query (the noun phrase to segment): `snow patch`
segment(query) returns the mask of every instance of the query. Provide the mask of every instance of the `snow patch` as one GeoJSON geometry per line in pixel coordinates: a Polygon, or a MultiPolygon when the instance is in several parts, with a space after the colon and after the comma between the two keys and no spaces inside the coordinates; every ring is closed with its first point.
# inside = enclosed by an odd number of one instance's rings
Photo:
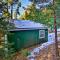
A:
{"type": "Polygon", "coordinates": [[[33,50],[31,53],[32,54],[28,56],[28,60],[35,60],[35,56],[36,56],[41,53],[39,52],[44,48],[48,48],[48,46],[55,43],[54,41],[50,41],[50,42],[43,43],[41,46],[34,49],[33,50]],[[36,54],[35,55],[35,53],[36,53],[36,54]]]}

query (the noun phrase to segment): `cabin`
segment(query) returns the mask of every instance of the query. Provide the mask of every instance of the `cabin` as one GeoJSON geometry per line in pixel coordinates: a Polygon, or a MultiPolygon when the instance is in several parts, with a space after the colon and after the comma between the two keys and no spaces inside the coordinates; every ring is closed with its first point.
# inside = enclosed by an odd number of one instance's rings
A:
{"type": "Polygon", "coordinates": [[[33,45],[43,43],[48,41],[48,30],[47,26],[44,25],[30,20],[14,20],[14,22],[13,22],[15,26],[15,29],[11,29],[9,30],[10,34],[8,36],[8,40],[11,44],[12,41],[14,44],[14,46],[12,47],[14,47],[16,51],[21,50],[23,48],[29,47],[33,45]]]}

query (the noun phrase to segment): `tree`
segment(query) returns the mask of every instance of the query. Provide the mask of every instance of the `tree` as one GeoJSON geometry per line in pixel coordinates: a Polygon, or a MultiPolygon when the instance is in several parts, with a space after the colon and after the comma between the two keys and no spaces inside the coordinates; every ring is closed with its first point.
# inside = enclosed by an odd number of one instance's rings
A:
{"type": "Polygon", "coordinates": [[[10,23],[9,22],[5,17],[1,17],[0,20],[0,33],[2,31],[3,36],[1,36],[0,35],[1,39],[1,42],[0,40],[1,46],[4,46],[1,48],[2,50],[1,49],[2,55],[4,59],[5,60],[10,60],[8,59],[12,60],[10,59],[11,57],[12,52],[11,54],[11,52],[15,50],[12,49],[13,43],[9,43],[8,40],[7,35],[9,34],[8,30],[14,27],[14,25],[10,23]],[[4,38],[2,41],[2,37],[4,38]]]}
{"type": "Polygon", "coordinates": [[[53,22],[51,22],[51,19],[53,15],[53,10],[47,7],[48,8],[44,8],[41,10],[36,9],[35,4],[30,4],[32,5],[28,6],[29,7],[25,9],[25,13],[24,14],[21,18],[28,20],[31,20],[42,23],[50,27],[51,25],[52,27],[53,22]]]}
{"type": "MultiPolygon", "coordinates": [[[[12,17],[12,16],[9,11],[8,8],[9,10],[8,6],[9,4],[12,8],[13,6],[13,5],[18,3],[18,0],[13,0],[15,1],[11,0],[3,0],[5,1],[1,1],[0,6],[1,11],[3,14],[1,18],[0,16],[0,31],[3,31],[3,35],[4,39],[3,40],[3,44],[1,40],[0,42],[3,47],[2,46],[2,51],[5,51],[3,52],[4,56],[4,60],[9,60],[9,59],[11,56],[11,52],[15,52],[14,51],[12,47],[13,44],[14,46],[14,43],[10,43],[8,40],[8,39],[7,35],[10,34],[8,30],[10,29],[14,29],[15,28],[14,24],[13,24],[9,22],[11,20],[8,18],[12,17]],[[12,3],[12,7],[11,5],[12,3]]],[[[18,5],[18,10],[19,8],[19,3],[18,5]]],[[[13,11],[12,9],[11,12],[13,11]]],[[[11,60],[11,59],[10,58],[10,60],[11,60]]]]}
{"type": "MultiPolygon", "coordinates": [[[[0,31],[3,31],[3,36],[2,37],[4,37],[4,39],[0,42],[3,47],[2,47],[1,53],[2,51],[5,51],[3,52],[4,56],[3,56],[4,60],[9,60],[8,57],[10,58],[11,54],[8,53],[11,52],[11,50],[7,48],[10,48],[12,49],[10,46],[12,46],[12,43],[9,43],[7,38],[7,34],[9,34],[9,32],[8,31],[9,29],[14,28],[14,25],[10,23],[9,23],[9,19],[8,19],[10,15],[10,14],[7,7],[7,4],[4,2],[1,1],[1,5],[2,5],[1,9],[3,9],[2,12],[3,13],[2,17],[0,17],[0,31]],[[1,42],[3,42],[2,44],[1,42]],[[5,57],[5,58],[4,57],[5,57]]],[[[10,60],[11,60],[11,59],[10,60]]]]}
{"type": "Polygon", "coordinates": [[[21,2],[18,1],[20,0],[8,0],[8,4],[10,5],[11,9],[11,19],[13,19],[13,6],[16,5],[17,5],[16,11],[15,14],[16,12],[16,17],[15,17],[17,20],[17,14],[21,15],[20,14],[19,11],[19,7],[21,7],[21,2]]]}

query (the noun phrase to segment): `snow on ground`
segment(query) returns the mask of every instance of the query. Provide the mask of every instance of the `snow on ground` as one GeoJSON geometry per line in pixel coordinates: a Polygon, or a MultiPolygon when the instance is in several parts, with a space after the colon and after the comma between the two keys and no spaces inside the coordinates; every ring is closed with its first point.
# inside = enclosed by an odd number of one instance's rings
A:
{"type": "MultiPolygon", "coordinates": [[[[54,32],[52,33],[48,33],[48,42],[56,40],[55,39],[55,33],[54,32]]],[[[58,40],[60,40],[60,36],[59,38],[60,34],[60,28],[58,29],[57,30],[57,34],[58,40]]]]}
{"type": "Polygon", "coordinates": [[[36,48],[35,47],[31,53],[32,54],[28,56],[27,59],[30,60],[36,60],[34,58],[41,53],[39,53],[42,49],[47,48],[48,48],[48,46],[54,43],[54,41],[50,41],[50,42],[43,43],[42,45],[36,48]]]}
{"type": "Polygon", "coordinates": [[[55,33],[49,33],[48,36],[48,42],[53,41],[55,37],[55,33]]]}

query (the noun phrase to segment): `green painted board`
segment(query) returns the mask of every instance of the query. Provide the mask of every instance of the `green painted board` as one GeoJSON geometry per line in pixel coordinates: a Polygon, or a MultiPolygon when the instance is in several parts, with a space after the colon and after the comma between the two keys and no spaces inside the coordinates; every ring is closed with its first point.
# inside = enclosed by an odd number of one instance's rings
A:
{"type": "Polygon", "coordinates": [[[40,43],[46,42],[48,39],[48,30],[47,29],[43,30],[45,31],[45,37],[44,38],[40,38],[39,40],[39,29],[35,29],[37,30],[25,30],[15,31],[9,32],[12,34],[8,35],[8,38],[9,42],[14,42],[14,48],[17,50],[21,50],[23,48],[28,47],[35,44],[40,43]]]}

